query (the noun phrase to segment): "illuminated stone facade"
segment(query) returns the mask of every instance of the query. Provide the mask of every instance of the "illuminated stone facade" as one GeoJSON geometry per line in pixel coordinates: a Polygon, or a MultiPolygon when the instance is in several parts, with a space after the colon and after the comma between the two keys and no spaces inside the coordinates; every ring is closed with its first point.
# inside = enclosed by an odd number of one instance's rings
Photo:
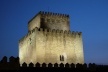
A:
{"type": "Polygon", "coordinates": [[[28,33],[23,38],[19,40],[19,52],[20,64],[23,64],[21,63],[26,62],[28,65],[31,62],[35,64],[38,62],[41,63],[45,62],[46,63],[78,63],[84,63],[83,45],[82,37],[82,33],[80,32],[76,32],[72,31],[71,33],[69,26],[70,28],[69,19],[69,15],[61,14],[46,12],[40,12],[28,22],[28,33]]]}

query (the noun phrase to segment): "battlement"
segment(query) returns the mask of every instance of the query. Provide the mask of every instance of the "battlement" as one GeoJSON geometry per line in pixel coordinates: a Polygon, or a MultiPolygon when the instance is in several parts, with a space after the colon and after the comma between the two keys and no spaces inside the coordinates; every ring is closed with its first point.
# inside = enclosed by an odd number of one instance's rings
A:
{"type": "Polygon", "coordinates": [[[50,30],[52,29],[47,29],[39,28],[35,27],[35,28],[27,33],[24,37],[19,40],[19,42],[31,35],[33,33],[37,31],[38,32],[42,32],[46,34],[50,33],[51,34],[55,35],[60,34],[67,36],[79,37],[79,39],[82,35],[82,32],[75,31],[77,32],[73,31],[71,33],[70,29],[69,31],[65,30],[66,31],[60,30],[56,29],[58,30],[54,29],[50,30]]]}
{"type": "Polygon", "coordinates": [[[24,62],[28,64],[31,62],[34,64],[37,62],[41,63],[40,64],[44,63],[49,64],[47,63],[52,63],[52,64],[56,63],[60,64],[61,63],[63,64],[68,63],[75,63],[75,64],[79,63],[83,64],[84,62],[83,45],[82,36],[82,32],[74,31],[70,31],[70,19],[68,14],[57,13],[51,12],[40,11],[32,18],[31,19],[28,23],[28,33],[23,37],[19,40],[19,50],[20,64],[23,64],[24,62]]]}
{"type": "Polygon", "coordinates": [[[23,72],[27,71],[28,72],[30,71],[31,72],[33,70],[37,72],[42,72],[46,71],[47,72],[52,72],[50,71],[54,70],[54,72],[64,72],[65,69],[65,72],[81,72],[82,71],[87,72],[85,71],[89,72],[93,71],[94,72],[96,71],[97,72],[99,71],[106,72],[106,69],[108,72],[108,65],[100,65],[93,63],[82,63],[84,64],[78,63],[77,64],[71,63],[64,63],[66,64],[60,63],[53,63],[55,64],[51,63],[46,64],[48,63],[38,63],[40,62],[32,63],[33,62],[28,63],[24,62],[21,64],[19,63],[19,59],[21,58],[17,57],[14,57],[12,56],[8,58],[9,57],[4,56],[0,61],[0,72],[2,72],[4,70],[4,72],[5,72],[5,70],[12,70],[10,71],[15,70],[13,71],[17,70],[15,71],[18,72],[16,71],[21,72],[19,71],[23,72]],[[9,60],[9,61],[6,60],[10,59],[9,60]]]}
{"type": "Polygon", "coordinates": [[[70,27],[69,15],[65,14],[58,13],[48,12],[41,11],[35,15],[28,23],[28,29],[29,31],[32,30],[36,27],[46,29],[55,29],[66,30],[70,30],[69,26],[70,27]]]}
{"type": "Polygon", "coordinates": [[[51,15],[64,17],[69,17],[69,15],[68,14],[64,14],[58,13],[48,12],[40,11],[39,14],[44,15],[51,15]]]}
{"type": "Polygon", "coordinates": [[[29,24],[33,19],[39,15],[44,16],[55,16],[65,18],[63,17],[68,18],[69,18],[69,15],[67,14],[56,13],[50,12],[41,11],[33,17],[28,23],[29,24]]]}
{"type": "Polygon", "coordinates": [[[71,33],[70,29],[69,31],[65,30],[65,31],[57,29],[56,31],[56,29],[52,29],[51,31],[51,29],[47,29],[39,28],[35,27],[39,30],[37,31],[43,32],[41,31],[45,32],[58,33],[68,34],[77,35],[81,35],[83,33],[81,32],[75,31],[77,32],[73,31],[71,33]]]}

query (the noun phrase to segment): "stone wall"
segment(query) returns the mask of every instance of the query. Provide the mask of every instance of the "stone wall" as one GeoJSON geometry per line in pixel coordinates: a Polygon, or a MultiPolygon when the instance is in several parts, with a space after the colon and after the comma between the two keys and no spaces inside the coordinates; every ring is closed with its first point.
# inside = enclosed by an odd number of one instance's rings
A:
{"type": "Polygon", "coordinates": [[[24,61],[28,63],[31,61],[36,59],[36,53],[34,57],[35,50],[36,44],[35,45],[36,38],[35,40],[36,36],[35,38],[36,34],[35,31],[32,31],[30,32],[19,41],[19,51],[20,63],[22,64],[24,61]]]}
{"type": "Polygon", "coordinates": [[[41,63],[45,62],[46,64],[49,63],[53,63],[51,64],[58,63],[76,63],[74,64],[79,63],[84,63],[83,50],[82,37],[81,32],[72,32],[68,31],[58,30],[53,29],[53,30],[44,29],[44,30],[41,28],[37,29],[39,28],[35,28],[31,31],[24,37],[19,41],[19,52],[20,64],[22,64],[24,62],[28,63],[32,62],[34,63],[38,62],[41,63]],[[64,58],[64,60],[62,61],[60,61],[60,56],[63,56],[64,58]]]}
{"type": "Polygon", "coordinates": [[[41,16],[42,15],[38,14],[29,22],[28,23],[28,31],[30,31],[34,29],[36,27],[40,28],[40,24],[41,18],[40,20],[41,16]]]}
{"type": "Polygon", "coordinates": [[[57,29],[61,30],[65,30],[69,31],[70,30],[69,25],[69,17],[67,16],[62,15],[58,15],[54,14],[55,15],[49,14],[45,14],[41,16],[41,28],[46,29],[56,29],[57,31],[57,29]]]}
{"type": "Polygon", "coordinates": [[[32,18],[28,23],[28,29],[29,31],[34,29],[36,27],[46,29],[54,29],[65,30],[69,31],[70,30],[69,26],[70,27],[69,23],[70,25],[69,21],[70,23],[69,19],[69,15],[63,14],[54,13],[48,12],[40,12],[32,18]]]}

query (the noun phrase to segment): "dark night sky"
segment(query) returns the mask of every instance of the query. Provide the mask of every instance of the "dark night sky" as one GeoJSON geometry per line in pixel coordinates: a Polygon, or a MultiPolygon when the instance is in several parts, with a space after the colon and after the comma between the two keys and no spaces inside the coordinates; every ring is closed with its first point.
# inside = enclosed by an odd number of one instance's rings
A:
{"type": "Polygon", "coordinates": [[[18,40],[24,36],[27,32],[27,29],[28,21],[35,15],[40,11],[47,11],[59,13],[68,14],[70,15],[70,25],[71,31],[81,31],[83,34],[83,40],[84,50],[85,62],[88,63],[106,64],[108,64],[108,0],[0,0],[0,61],[4,55],[5,56],[9,57],[12,56],[18,56],[18,40]]]}

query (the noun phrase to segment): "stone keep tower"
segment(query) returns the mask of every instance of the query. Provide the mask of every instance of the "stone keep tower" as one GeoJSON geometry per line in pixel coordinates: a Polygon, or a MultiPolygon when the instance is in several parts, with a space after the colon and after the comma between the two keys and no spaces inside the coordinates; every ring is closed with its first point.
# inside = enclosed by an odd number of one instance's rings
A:
{"type": "Polygon", "coordinates": [[[23,38],[19,40],[19,52],[20,64],[24,63],[25,61],[28,65],[31,62],[35,64],[38,62],[42,64],[43,63],[53,63],[51,64],[58,63],[76,63],[84,63],[83,45],[82,38],[82,33],[80,32],[76,32],[72,31],[71,33],[70,28],[69,15],[63,14],[54,13],[48,12],[39,12],[38,14],[31,19],[28,23],[28,33],[23,38]]]}

